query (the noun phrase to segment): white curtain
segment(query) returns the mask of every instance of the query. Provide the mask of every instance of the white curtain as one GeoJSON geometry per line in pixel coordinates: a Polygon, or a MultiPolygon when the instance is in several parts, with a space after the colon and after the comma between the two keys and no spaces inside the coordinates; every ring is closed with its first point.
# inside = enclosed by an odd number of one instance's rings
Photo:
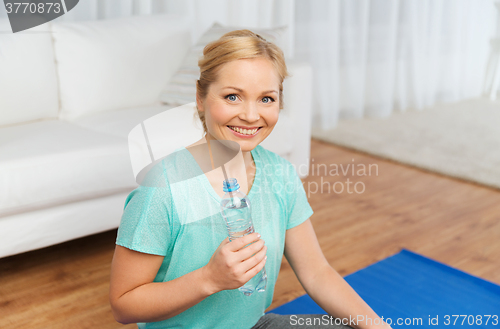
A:
{"type": "Polygon", "coordinates": [[[452,102],[480,95],[489,49],[489,39],[495,31],[496,14],[493,2],[489,0],[315,0],[309,1],[297,0],[295,11],[295,58],[310,61],[314,68],[314,109],[313,128],[329,129],[334,127],[340,118],[385,117],[396,111],[404,111],[410,108],[420,110],[439,102],[452,102]]]}
{"type": "MultiPolygon", "coordinates": [[[[489,49],[489,38],[495,33],[496,11],[492,0],[81,0],[75,8],[56,20],[61,21],[94,20],[135,15],[170,13],[192,16],[193,24],[193,42],[215,21],[229,26],[253,28],[267,28],[288,25],[289,49],[283,49],[287,57],[310,62],[313,68],[314,80],[313,128],[332,129],[342,118],[381,117],[387,116],[396,111],[404,111],[408,109],[422,109],[438,102],[451,102],[480,95],[489,49]]],[[[6,16],[5,10],[0,10],[0,16],[6,16]]]]}

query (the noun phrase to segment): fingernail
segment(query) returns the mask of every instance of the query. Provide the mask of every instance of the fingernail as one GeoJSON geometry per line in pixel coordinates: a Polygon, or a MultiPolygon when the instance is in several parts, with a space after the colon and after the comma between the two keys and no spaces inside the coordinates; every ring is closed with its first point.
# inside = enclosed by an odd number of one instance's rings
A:
{"type": "Polygon", "coordinates": [[[258,238],[262,237],[260,236],[262,235],[258,234],[258,238]]]}
{"type": "Polygon", "coordinates": [[[267,254],[265,257],[265,260],[267,260],[267,254]]]}

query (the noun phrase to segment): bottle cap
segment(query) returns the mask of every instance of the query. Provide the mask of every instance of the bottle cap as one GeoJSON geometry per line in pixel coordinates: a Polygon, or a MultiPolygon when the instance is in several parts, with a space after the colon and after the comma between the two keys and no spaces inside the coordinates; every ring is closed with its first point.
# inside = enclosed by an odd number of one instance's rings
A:
{"type": "Polygon", "coordinates": [[[228,180],[224,180],[223,183],[223,191],[226,192],[231,192],[239,189],[240,188],[238,183],[237,182],[236,178],[229,178],[228,180]]]}

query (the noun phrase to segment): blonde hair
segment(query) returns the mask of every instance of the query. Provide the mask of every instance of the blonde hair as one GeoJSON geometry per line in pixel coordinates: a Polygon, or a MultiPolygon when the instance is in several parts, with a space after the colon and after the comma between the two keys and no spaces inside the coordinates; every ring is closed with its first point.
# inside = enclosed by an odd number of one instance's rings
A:
{"type": "MultiPolygon", "coordinates": [[[[203,57],[199,59],[198,64],[200,71],[200,77],[196,83],[196,89],[198,95],[203,101],[207,95],[209,87],[211,83],[217,80],[219,70],[222,65],[234,60],[256,58],[265,58],[269,59],[278,73],[279,81],[279,110],[283,109],[284,104],[282,95],[283,93],[283,82],[285,78],[289,76],[286,66],[283,52],[278,46],[271,42],[267,41],[261,36],[247,29],[230,31],[217,40],[208,43],[204,48],[203,53],[203,57]]],[[[205,120],[205,112],[199,110],[196,104],[197,114],[202,123],[205,134],[207,133],[207,128],[205,120]]]]}

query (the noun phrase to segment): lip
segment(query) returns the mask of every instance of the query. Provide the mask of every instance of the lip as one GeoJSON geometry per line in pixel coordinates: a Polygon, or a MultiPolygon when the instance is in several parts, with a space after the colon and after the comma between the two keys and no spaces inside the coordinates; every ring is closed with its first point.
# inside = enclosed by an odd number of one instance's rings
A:
{"type": "MultiPolygon", "coordinates": [[[[227,126],[225,127],[236,136],[240,138],[247,139],[255,137],[260,131],[262,129],[258,129],[253,135],[245,135],[237,132],[233,130],[227,126]]],[[[259,127],[256,127],[253,129],[257,128],[259,127]]],[[[236,125],[235,127],[237,127],[236,125]]]]}
{"type": "Polygon", "coordinates": [[[242,129],[247,129],[251,130],[257,128],[261,128],[261,126],[245,127],[247,126],[235,126],[229,125],[232,127],[236,127],[242,129]]]}

